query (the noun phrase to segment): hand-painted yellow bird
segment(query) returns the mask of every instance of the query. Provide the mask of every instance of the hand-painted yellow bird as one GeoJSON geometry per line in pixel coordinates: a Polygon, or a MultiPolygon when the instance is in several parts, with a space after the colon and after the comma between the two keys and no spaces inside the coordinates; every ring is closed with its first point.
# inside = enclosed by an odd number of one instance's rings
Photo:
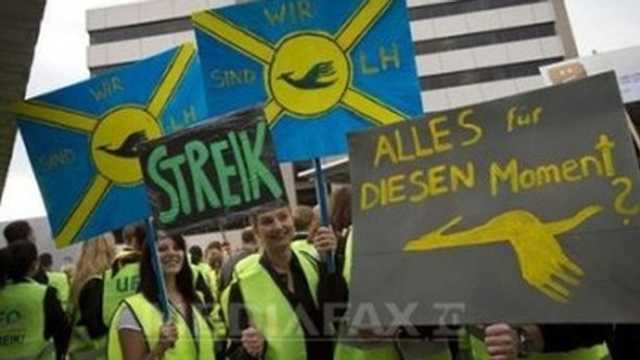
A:
{"type": "Polygon", "coordinates": [[[442,227],[406,243],[403,251],[428,251],[440,249],[488,244],[507,241],[514,247],[520,265],[521,275],[525,281],[555,301],[565,303],[569,301],[571,293],[559,280],[573,286],[579,286],[581,278],[584,274],[583,270],[566,256],[555,236],[570,231],[591,217],[603,210],[602,206],[590,205],[581,210],[574,216],[554,222],[543,223],[536,215],[524,210],[515,210],[505,212],[496,216],[484,224],[471,229],[449,234],[443,233],[462,221],[462,217],[458,216],[442,227]]]}
{"type": "Polygon", "coordinates": [[[336,74],[332,61],[326,61],[324,62],[320,62],[316,64],[301,77],[297,79],[292,78],[293,72],[286,72],[280,75],[278,78],[285,81],[290,85],[300,89],[317,89],[330,86],[337,81],[333,79],[323,81],[321,80],[336,74]]]}

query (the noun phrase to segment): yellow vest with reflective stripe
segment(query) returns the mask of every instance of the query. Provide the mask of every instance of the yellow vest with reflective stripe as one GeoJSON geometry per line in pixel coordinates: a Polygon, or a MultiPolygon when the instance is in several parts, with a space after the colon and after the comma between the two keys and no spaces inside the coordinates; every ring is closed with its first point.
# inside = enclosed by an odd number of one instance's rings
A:
{"type": "MultiPolygon", "coordinates": [[[[266,340],[267,347],[265,355],[265,360],[272,360],[307,359],[304,330],[300,324],[296,313],[285,296],[266,270],[259,262],[260,255],[251,255],[236,264],[237,279],[249,317],[257,329],[262,333],[266,340]]],[[[293,249],[292,254],[298,259],[314,301],[317,307],[317,288],[319,281],[317,265],[309,256],[293,249]]]]}
{"type": "Polygon", "coordinates": [[[55,359],[55,350],[52,339],[48,340],[44,338],[45,321],[44,302],[47,287],[32,281],[6,285],[0,289],[0,359],[6,360],[39,359],[55,359]]]}
{"type": "Polygon", "coordinates": [[[107,327],[111,322],[112,318],[121,301],[128,297],[137,293],[140,280],[139,273],[139,262],[126,264],[121,267],[118,272],[114,275],[111,269],[106,271],[103,277],[103,322],[107,327]]]}
{"type": "MultiPolygon", "coordinates": [[[[335,360],[402,360],[393,343],[382,345],[368,349],[362,349],[348,344],[338,339],[334,357],[335,360]]],[[[343,275],[348,285],[350,286],[353,248],[353,231],[350,231],[347,240],[345,251],[345,260],[344,264],[343,275]]],[[[423,359],[428,360],[450,360],[451,358],[447,344],[442,344],[442,351],[430,351],[430,353],[424,355],[423,359]]]]}
{"type": "Polygon", "coordinates": [[[296,240],[291,243],[291,249],[308,254],[315,258],[315,259],[319,259],[319,255],[317,251],[314,246],[305,240],[296,240]]]}
{"type": "Polygon", "coordinates": [[[68,309],[70,293],[70,287],[68,279],[65,273],[59,272],[48,272],[47,275],[49,281],[49,285],[56,289],[58,298],[62,305],[65,310],[68,309]]]}
{"type": "MultiPolygon", "coordinates": [[[[580,349],[569,352],[561,353],[557,353],[539,354],[535,353],[529,355],[528,360],[600,360],[609,354],[606,345],[600,345],[585,349],[580,349]]],[[[486,347],[482,341],[471,335],[473,358],[475,360],[487,360],[490,358],[487,352],[486,347]]]]}
{"type": "MultiPolygon", "coordinates": [[[[69,360],[101,360],[106,359],[106,342],[107,338],[106,334],[98,339],[92,339],[89,334],[87,328],[83,325],[77,324],[80,320],[80,313],[79,309],[75,309],[72,313],[73,319],[73,326],[68,351],[69,360]]],[[[95,275],[88,278],[85,282],[85,284],[91,280],[97,279],[101,279],[102,275],[95,275]]]]}
{"type": "MultiPolygon", "coordinates": [[[[204,317],[196,308],[192,306],[192,312],[194,327],[193,332],[183,317],[175,308],[171,305],[171,317],[177,328],[178,338],[174,347],[169,349],[164,353],[163,360],[179,360],[183,359],[204,360],[210,360],[215,358],[212,330],[204,317]]],[[[118,330],[121,313],[127,305],[141,325],[142,331],[150,350],[156,347],[159,340],[160,328],[163,323],[163,315],[159,308],[151,303],[141,293],[125,299],[117,310],[110,327],[108,339],[108,360],[119,360],[123,359],[118,330]]]]}

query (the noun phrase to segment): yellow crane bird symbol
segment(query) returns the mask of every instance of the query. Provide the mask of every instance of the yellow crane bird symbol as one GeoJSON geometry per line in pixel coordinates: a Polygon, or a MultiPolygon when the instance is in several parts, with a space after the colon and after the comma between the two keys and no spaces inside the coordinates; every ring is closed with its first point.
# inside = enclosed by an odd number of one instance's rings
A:
{"type": "Polygon", "coordinates": [[[536,215],[524,210],[514,210],[505,212],[494,217],[484,224],[471,229],[448,234],[443,233],[463,221],[461,216],[456,217],[448,223],[432,232],[423,235],[416,239],[408,241],[404,247],[404,251],[427,251],[457,247],[462,247],[495,243],[507,241],[512,245],[516,253],[523,279],[528,283],[555,301],[565,303],[569,301],[571,293],[560,280],[567,284],[579,287],[580,278],[585,274],[580,267],[567,257],[555,236],[562,234],[575,228],[591,217],[604,210],[601,206],[591,205],[586,207],[573,216],[558,221],[543,223],[536,215]]]}

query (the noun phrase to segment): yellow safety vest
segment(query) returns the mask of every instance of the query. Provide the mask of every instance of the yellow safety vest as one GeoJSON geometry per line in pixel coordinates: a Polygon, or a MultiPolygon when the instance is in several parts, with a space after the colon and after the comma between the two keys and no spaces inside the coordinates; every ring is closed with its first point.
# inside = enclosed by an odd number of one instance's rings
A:
{"type": "Polygon", "coordinates": [[[44,338],[45,321],[44,302],[47,287],[32,281],[8,284],[0,290],[0,359],[7,360],[45,360],[55,360],[55,349],[52,339],[48,340],[44,338]]]}
{"type": "MultiPolygon", "coordinates": [[[[307,359],[304,330],[298,320],[295,310],[290,306],[289,302],[278,286],[273,280],[266,269],[259,263],[260,255],[254,254],[240,261],[236,266],[234,270],[237,276],[234,280],[240,288],[249,317],[257,329],[262,333],[266,340],[267,347],[265,355],[265,360],[272,360],[307,359]]],[[[292,254],[298,259],[314,301],[317,306],[317,288],[319,281],[319,276],[316,262],[309,256],[293,249],[292,254]]],[[[228,304],[225,305],[225,319],[229,320],[228,304]]]]}
{"type": "Polygon", "coordinates": [[[106,271],[103,277],[103,322],[107,327],[111,322],[112,318],[121,301],[128,297],[137,293],[140,281],[139,268],[139,262],[126,264],[120,268],[118,272],[114,275],[112,269],[106,271]]]}
{"type": "Polygon", "coordinates": [[[296,240],[291,243],[291,249],[308,254],[317,259],[319,259],[319,255],[317,251],[314,246],[305,240],[296,240]]]}
{"type": "MultiPolygon", "coordinates": [[[[339,338],[336,347],[334,358],[336,360],[402,360],[398,352],[393,343],[378,346],[369,349],[359,348],[349,344],[339,338]]],[[[450,360],[451,356],[447,344],[425,344],[425,353],[423,359],[428,360],[450,360]]],[[[348,285],[350,285],[351,279],[352,256],[353,250],[353,231],[350,231],[347,240],[345,251],[345,259],[343,275],[348,285]]]]}
{"type": "MultiPolygon", "coordinates": [[[[177,328],[178,338],[174,347],[167,350],[163,355],[163,360],[180,360],[184,359],[205,360],[215,359],[212,330],[205,318],[196,308],[192,306],[192,313],[194,325],[193,330],[187,325],[186,319],[171,305],[171,317],[177,328]]],[[[144,336],[150,350],[156,346],[159,340],[160,330],[163,323],[163,315],[159,308],[147,300],[143,294],[137,294],[124,300],[117,310],[110,327],[108,339],[108,360],[119,360],[123,359],[119,336],[119,321],[123,310],[128,306],[140,324],[144,336]]]]}
{"type": "Polygon", "coordinates": [[[69,309],[68,308],[70,295],[70,288],[69,281],[66,274],[61,272],[48,272],[47,275],[49,281],[49,285],[56,289],[58,298],[62,305],[65,310],[69,309]]]}

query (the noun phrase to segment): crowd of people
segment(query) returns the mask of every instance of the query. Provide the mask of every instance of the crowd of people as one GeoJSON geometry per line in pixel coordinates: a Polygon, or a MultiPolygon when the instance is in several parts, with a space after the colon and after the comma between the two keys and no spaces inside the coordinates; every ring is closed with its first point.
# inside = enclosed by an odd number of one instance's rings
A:
{"type": "Polygon", "coordinates": [[[115,237],[108,234],[84,243],[75,265],[66,272],[51,271],[51,257],[45,253],[38,257],[33,231],[26,221],[15,221],[6,226],[4,235],[8,245],[0,250],[0,359],[123,359],[127,360],[154,359],[382,359],[481,359],[506,360],[518,358],[600,360],[609,356],[613,359],[640,359],[640,331],[633,325],[523,325],[495,324],[447,326],[446,331],[436,326],[418,326],[412,331],[399,327],[349,329],[343,318],[348,301],[351,278],[352,238],[349,186],[333,191],[330,226],[320,226],[317,213],[306,205],[291,209],[287,204],[257,209],[250,214],[250,226],[242,232],[242,247],[234,251],[221,242],[212,241],[203,250],[195,245],[188,249],[183,235],[158,232],[155,244],[146,244],[147,230],[144,223],[128,225],[122,232],[124,243],[116,244],[115,237]],[[162,311],[157,275],[163,277],[169,306],[168,315],[162,311]],[[156,274],[150,245],[156,248],[160,262],[160,274],[156,274]],[[335,271],[330,271],[324,254],[335,254],[335,271]]]}

